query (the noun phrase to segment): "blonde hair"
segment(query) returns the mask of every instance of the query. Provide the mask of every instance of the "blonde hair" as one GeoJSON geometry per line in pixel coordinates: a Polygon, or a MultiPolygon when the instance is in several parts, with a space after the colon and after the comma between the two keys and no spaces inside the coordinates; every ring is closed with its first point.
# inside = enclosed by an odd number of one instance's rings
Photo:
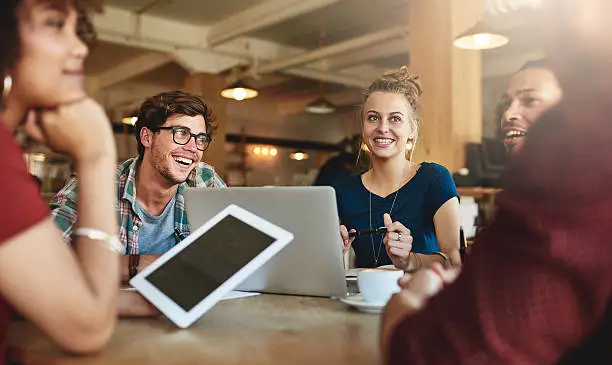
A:
{"type": "Polygon", "coordinates": [[[412,150],[418,138],[418,133],[420,129],[421,121],[420,106],[418,100],[422,93],[422,88],[419,80],[419,76],[410,72],[407,66],[403,66],[398,69],[391,70],[385,73],[371,83],[364,93],[364,99],[359,111],[360,121],[360,125],[363,126],[363,119],[365,116],[365,104],[368,98],[375,92],[384,92],[395,93],[403,95],[411,108],[413,113],[412,121],[414,124],[415,136],[412,142],[412,150]]]}

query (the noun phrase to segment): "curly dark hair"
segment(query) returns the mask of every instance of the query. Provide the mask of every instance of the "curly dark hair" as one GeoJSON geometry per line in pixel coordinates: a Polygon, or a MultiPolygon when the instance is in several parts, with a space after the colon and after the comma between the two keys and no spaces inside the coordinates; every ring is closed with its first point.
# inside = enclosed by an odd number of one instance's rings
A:
{"type": "Polygon", "coordinates": [[[177,114],[192,116],[202,115],[204,117],[207,133],[212,136],[216,128],[214,124],[215,116],[211,106],[198,96],[178,90],[164,92],[148,98],[143,103],[139,109],[135,126],[135,135],[138,145],[138,152],[141,159],[143,158],[145,149],[140,137],[141,130],[145,127],[154,131],[159,127],[163,125],[170,116],[177,114]]]}
{"type": "MultiPolygon", "coordinates": [[[[19,58],[20,52],[20,45],[19,22],[28,14],[24,12],[24,6],[25,0],[1,0],[0,5],[0,47],[0,80],[13,67],[19,58]]],[[[79,14],[78,21],[77,33],[86,44],[91,45],[95,40],[95,33],[91,22],[87,14],[91,11],[99,12],[102,8],[102,0],[34,0],[35,3],[40,3],[47,4],[53,8],[66,13],[73,6],[79,14]]],[[[0,95],[2,86],[0,82],[0,95]]]]}

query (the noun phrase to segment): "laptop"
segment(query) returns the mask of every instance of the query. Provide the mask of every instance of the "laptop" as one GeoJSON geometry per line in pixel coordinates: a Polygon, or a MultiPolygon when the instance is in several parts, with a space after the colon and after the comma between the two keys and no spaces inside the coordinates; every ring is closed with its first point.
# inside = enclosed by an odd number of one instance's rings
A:
{"type": "Polygon", "coordinates": [[[237,290],[325,297],[345,297],[347,291],[335,194],[332,187],[238,187],[223,189],[208,189],[188,188],[184,190],[185,201],[191,229],[196,229],[229,204],[236,204],[250,211],[294,234],[294,240],[291,244],[254,273],[235,289],[237,290]]]}
{"type": "Polygon", "coordinates": [[[162,312],[168,318],[180,328],[188,327],[214,306],[217,302],[226,298],[234,288],[288,245],[294,237],[291,233],[238,206],[230,205],[215,214],[191,234],[130,280],[130,284],[162,312]]]}

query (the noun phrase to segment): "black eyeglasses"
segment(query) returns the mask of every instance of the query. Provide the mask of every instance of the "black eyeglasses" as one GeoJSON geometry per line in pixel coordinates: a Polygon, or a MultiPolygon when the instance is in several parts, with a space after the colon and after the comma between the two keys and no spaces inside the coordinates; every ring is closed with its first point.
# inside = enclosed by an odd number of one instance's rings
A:
{"type": "Polygon", "coordinates": [[[211,136],[205,133],[193,134],[189,128],[180,126],[157,127],[155,131],[164,130],[172,130],[173,136],[173,141],[180,145],[184,145],[188,144],[192,137],[196,140],[196,148],[201,151],[205,151],[208,147],[211,141],[211,136]]]}

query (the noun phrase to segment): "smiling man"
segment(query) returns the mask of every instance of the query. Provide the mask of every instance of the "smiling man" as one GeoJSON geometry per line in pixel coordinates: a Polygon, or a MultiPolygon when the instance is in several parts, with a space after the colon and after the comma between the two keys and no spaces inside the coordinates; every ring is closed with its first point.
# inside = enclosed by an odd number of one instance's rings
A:
{"type": "Polygon", "coordinates": [[[538,61],[531,61],[526,64],[511,78],[507,90],[500,100],[501,116],[501,130],[507,151],[512,154],[521,150],[529,130],[542,115],[559,103],[562,98],[562,90],[553,72],[544,60],[538,61]]]}
{"type": "MultiPolygon", "coordinates": [[[[190,234],[182,191],[185,186],[198,187],[225,187],[224,183],[211,166],[200,161],[211,140],[214,118],[211,108],[198,97],[179,91],[172,91],[159,94],[149,98],[141,105],[135,127],[139,156],[126,161],[117,167],[117,207],[119,219],[119,238],[126,247],[122,265],[122,279],[126,281],[190,234]]],[[[56,223],[63,232],[65,240],[70,241],[77,218],[77,184],[76,177],[72,177],[51,202],[52,214],[56,223]]]]}

